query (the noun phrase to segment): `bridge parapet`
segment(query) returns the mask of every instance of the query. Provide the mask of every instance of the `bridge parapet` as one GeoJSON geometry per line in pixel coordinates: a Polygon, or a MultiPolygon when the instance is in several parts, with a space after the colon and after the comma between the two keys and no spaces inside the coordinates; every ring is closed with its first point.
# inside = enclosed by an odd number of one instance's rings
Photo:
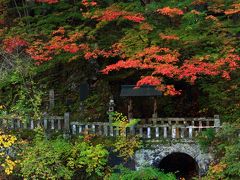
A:
{"type": "Polygon", "coordinates": [[[214,118],[155,118],[149,119],[148,123],[144,123],[144,120],[139,121],[143,124],[138,124],[133,127],[128,127],[123,131],[120,132],[120,129],[112,124],[111,122],[69,122],[69,113],[65,113],[64,116],[44,116],[43,120],[37,120],[39,121],[31,120],[28,122],[23,122],[17,119],[7,120],[1,119],[0,124],[2,128],[7,127],[10,129],[33,129],[37,127],[42,127],[45,129],[53,131],[58,130],[56,131],[62,130],[65,132],[69,133],[69,132],[75,135],[82,134],[95,134],[100,136],[115,137],[121,135],[126,136],[133,135],[137,135],[143,139],[191,139],[195,137],[202,131],[209,129],[214,129],[217,131],[220,127],[220,121],[219,116],[214,116],[214,118]]]}
{"type": "Polygon", "coordinates": [[[218,115],[213,118],[154,118],[150,119],[151,123],[147,124],[140,124],[133,127],[129,127],[124,130],[124,133],[120,134],[121,133],[118,127],[114,126],[108,122],[93,122],[89,123],[75,122],[71,122],[71,130],[72,134],[80,134],[82,133],[89,134],[91,133],[104,136],[111,136],[113,137],[121,135],[127,136],[130,135],[137,135],[144,139],[149,139],[168,138],[177,139],[194,138],[198,133],[207,129],[214,129],[217,131],[220,127],[220,120],[218,115]]]}

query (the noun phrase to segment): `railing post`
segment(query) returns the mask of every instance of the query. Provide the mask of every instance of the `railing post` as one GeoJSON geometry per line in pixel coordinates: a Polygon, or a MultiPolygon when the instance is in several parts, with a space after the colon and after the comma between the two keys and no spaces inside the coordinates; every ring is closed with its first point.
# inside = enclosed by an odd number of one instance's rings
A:
{"type": "Polygon", "coordinates": [[[27,119],[25,119],[24,122],[23,127],[24,125],[24,129],[27,129],[27,119]]]}
{"type": "Polygon", "coordinates": [[[34,129],[34,122],[31,118],[30,123],[30,129],[34,129]]]}
{"type": "Polygon", "coordinates": [[[216,132],[219,130],[220,126],[220,120],[219,115],[214,115],[214,127],[216,128],[216,132]]]}
{"type": "Polygon", "coordinates": [[[191,126],[195,126],[195,123],[193,119],[191,122],[191,126]]]}
{"type": "Polygon", "coordinates": [[[98,128],[98,132],[99,136],[102,136],[103,134],[103,130],[102,132],[103,125],[101,124],[99,124],[98,128]]]}
{"type": "Polygon", "coordinates": [[[55,129],[54,124],[54,119],[51,119],[51,129],[54,130],[55,129]]]}
{"type": "Polygon", "coordinates": [[[159,138],[159,127],[155,127],[155,137],[158,138],[159,138]]]}
{"type": "Polygon", "coordinates": [[[113,127],[111,123],[110,126],[110,136],[113,136],[113,127]]]}
{"type": "Polygon", "coordinates": [[[108,127],[105,123],[104,126],[104,136],[108,136],[108,127]]]}
{"type": "Polygon", "coordinates": [[[79,128],[79,134],[83,133],[82,132],[82,125],[80,123],[79,128]]]}
{"type": "Polygon", "coordinates": [[[14,129],[14,119],[12,119],[11,122],[11,129],[14,129]]]}
{"type": "Polygon", "coordinates": [[[164,138],[167,138],[167,126],[164,126],[164,138]]]}
{"type": "Polygon", "coordinates": [[[116,127],[116,136],[119,136],[119,127],[116,127]]]}
{"type": "Polygon", "coordinates": [[[92,126],[92,133],[95,134],[96,132],[96,128],[94,124],[92,126]]]}
{"type": "Polygon", "coordinates": [[[47,114],[45,112],[44,115],[44,129],[47,130],[48,126],[47,118],[47,114]]]}
{"type": "Polygon", "coordinates": [[[189,138],[192,138],[193,136],[193,127],[191,126],[189,126],[189,138]]]}
{"type": "Polygon", "coordinates": [[[151,138],[151,127],[147,127],[147,138],[151,138]]]}
{"type": "Polygon", "coordinates": [[[73,135],[76,135],[76,124],[73,124],[72,127],[72,131],[73,135]]]}
{"type": "Polygon", "coordinates": [[[202,121],[200,119],[199,124],[199,132],[203,131],[202,130],[202,121]]]}
{"type": "Polygon", "coordinates": [[[174,126],[172,126],[172,138],[175,139],[176,137],[176,127],[174,126]]]}
{"type": "Polygon", "coordinates": [[[21,128],[21,122],[18,118],[17,121],[17,128],[21,128]]]}
{"type": "Polygon", "coordinates": [[[65,112],[67,113],[64,113],[64,127],[65,133],[69,133],[70,128],[69,119],[70,115],[69,112],[65,112]]]}
{"type": "Polygon", "coordinates": [[[61,119],[59,119],[57,120],[58,126],[58,130],[61,130],[61,119]]]}
{"type": "Polygon", "coordinates": [[[89,125],[87,123],[85,126],[85,132],[86,134],[90,134],[89,131],[89,125]]]}
{"type": "Polygon", "coordinates": [[[143,127],[140,127],[139,129],[140,137],[143,137],[143,127]]]}
{"type": "Polygon", "coordinates": [[[181,133],[180,137],[183,138],[184,138],[185,127],[184,129],[182,126],[181,131],[181,133]]]}

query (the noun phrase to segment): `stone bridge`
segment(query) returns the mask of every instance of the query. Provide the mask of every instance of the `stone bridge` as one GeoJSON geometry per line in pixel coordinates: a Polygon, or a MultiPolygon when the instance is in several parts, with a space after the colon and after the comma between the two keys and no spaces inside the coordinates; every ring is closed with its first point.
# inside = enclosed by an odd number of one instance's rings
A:
{"type": "Polygon", "coordinates": [[[141,124],[126,129],[124,133],[120,135],[119,128],[111,126],[111,123],[93,123],[89,124],[83,123],[71,123],[72,133],[77,134],[87,130],[87,133],[93,133],[106,136],[117,136],[122,135],[126,136],[131,135],[138,135],[143,140],[145,147],[135,153],[134,163],[136,169],[147,166],[152,166],[157,168],[166,172],[174,172],[178,178],[182,178],[189,180],[194,176],[203,176],[207,171],[210,163],[213,159],[211,154],[203,152],[198,144],[196,143],[195,138],[199,133],[207,129],[214,129],[217,131],[220,127],[220,121],[219,116],[215,115],[214,118],[153,118],[146,120],[140,120],[141,124]]]}
{"type": "Polygon", "coordinates": [[[196,143],[195,138],[199,133],[207,129],[214,129],[217,131],[220,127],[220,121],[219,116],[215,115],[214,118],[153,118],[146,120],[141,120],[142,123],[135,126],[127,128],[123,134],[120,133],[118,128],[111,125],[111,123],[93,123],[89,124],[85,123],[79,123],[73,122],[71,125],[72,133],[75,134],[81,133],[85,131],[88,133],[93,133],[106,136],[117,136],[122,135],[126,136],[131,135],[138,135],[143,140],[145,147],[135,153],[134,163],[136,169],[147,166],[152,166],[157,168],[166,172],[174,172],[178,178],[190,179],[194,176],[203,176],[207,171],[210,163],[213,159],[211,154],[203,152],[198,144],[196,143]]]}
{"type": "Polygon", "coordinates": [[[33,129],[40,126],[50,131],[62,131],[65,133],[70,133],[74,135],[85,134],[94,134],[99,136],[112,137],[122,136],[137,135],[142,139],[146,146],[142,149],[136,152],[134,162],[136,169],[146,166],[153,166],[168,172],[177,172],[177,177],[183,177],[190,180],[192,176],[196,175],[200,176],[204,175],[207,171],[209,164],[213,158],[210,154],[204,153],[196,143],[194,139],[200,132],[209,129],[214,129],[217,131],[220,127],[220,121],[219,116],[214,116],[214,118],[151,118],[147,120],[140,120],[141,123],[134,126],[126,128],[124,131],[120,131],[118,127],[113,126],[111,122],[93,122],[89,123],[85,122],[70,122],[69,117],[69,113],[65,113],[64,116],[45,116],[43,120],[37,121],[30,120],[29,122],[22,123],[21,121],[16,119],[10,120],[1,120],[0,123],[1,127],[6,127],[15,129],[22,128],[33,129]]]}

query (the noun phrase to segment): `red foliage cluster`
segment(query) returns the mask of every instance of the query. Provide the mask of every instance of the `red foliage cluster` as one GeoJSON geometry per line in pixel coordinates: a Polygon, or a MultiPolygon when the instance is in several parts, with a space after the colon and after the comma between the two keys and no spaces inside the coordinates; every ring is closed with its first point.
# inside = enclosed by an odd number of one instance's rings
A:
{"type": "Polygon", "coordinates": [[[31,45],[27,50],[27,53],[35,60],[39,62],[51,60],[53,58],[50,55],[49,50],[48,52],[44,46],[44,43],[40,40],[38,40],[36,41],[32,44],[31,45]]]}
{"type": "Polygon", "coordinates": [[[84,57],[86,60],[95,59],[96,59],[101,56],[102,57],[106,58],[113,57],[118,57],[116,56],[123,58],[125,57],[121,50],[122,46],[121,44],[118,43],[114,44],[113,44],[110,50],[105,50],[95,49],[92,51],[91,52],[89,47],[88,49],[83,52],[85,53],[84,57]]]}
{"type": "Polygon", "coordinates": [[[67,45],[63,46],[63,50],[66,52],[73,53],[77,53],[79,50],[79,48],[77,44],[75,43],[71,43],[73,44],[65,44],[67,45]]]}
{"type": "Polygon", "coordinates": [[[209,63],[200,61],[196,59],[191,59],[193,60],[185,60],[185,62],[180,69],[179,69],[181,73],[179,74],[178,79],[185,79],[190,82],[193,83],[195,82],[198,76],[202,74],[205,75],[215,76],[219,74],[219,70],[218,70],[216,65],[214,64],[209,63]]]}
{"type": "Polygon", "coordinates": [[[161,79],[153,76],[144,76],[146,77],[142,77],[141,80],[138,81],[136,85],[136,87],[139,87],[144,85],[148,85],[157,86],[161,85],[162,81],[161,83],[161,79]]]}
{"type": "Polygon", "coordinates": [[[162,79],[158,77],[150,76],[144,76],[146,77],[142,77],[138,82],[137,81],[136,88],[140,87],[144,85],[147,85],[156,86],[156,89],[160,91],[164,92],[164,95],[169,95],[171,96],[178,95],[182,92],[177,90],[176,90],[173,85],[166,85],[166,86],[162,84],[162,79]]]}
{"type": "Polygon", "coordinates": [[[18,36],[14,37],[8,38],[4,40],[3,41],[3,46],[4,50],[8,53],[12,53],[13,52],[17,49],[21,47],[29,46],[28,45],[28,43],[24,40],[18,36]]]}
{"type": "Polygon", "coordinates": [[[59,0],[35,0],[36,2],[40,2],[50,4],[55,4],[59,2],[59,0]]]}
{"type": "Polygon", "coordinates": [[[101,56],[105,58],[113,57],[117,56],[121,57],[121,45],[117,44],[114,44],[110,50],[106,50],[94,49],[92,52],[91,50],[87,44],[77,43],[82,38],[84,34],[81,32],[76,32],[73,34],[67,35],[65,30],[62,26],[60,28],[53,32],[52,33],[53,37],[49,41],[45,43],[40,40],[36,41],[27,49],[27,53],[35,60],[39,62],[47,61],[51,60],[54,55],[57,55],[62,52],[67,52],[73,54],[79,53],[77,52],[83,53],[84,57],[86,60],[95,59],[101,56]]]}
{"type": "Polygon", "coordinates": [[[209,62],[198,59],[184,60],[183,63],[179,61],[180,54],[167,48],[162,48],[155,46],[150,47],[146,49],[142,52],[136,54],[135,56],[125,60],[121,60],[114,64],[108,66],[102,71],[105,75],[113,71],[118,71],[122,69],[136,69],[140,70],[147,69],[152,74],[142,78],[137,82],[137,87],[144,85],[151,85],[156,86],[158,90],[162,91],[166,94],[171,95],[175,95],[180,94],[180,91],[176,90],[173,85],[163,85],[163,77],[165,77],[180,80],[185,80],[194,83],[196,79],[203,75],[211,76],[215,76],[219,75],[228,80],[230,77],[229,73],[239,67],[240,56],[233,54],[229,54],[224,58],[220,59],[215,62],[209,62]]]}
{"type": "Polygon", "coordinates": [[[177,16],[182,15],[184,14],[182,10],[177,8],[163,7],[165,8],[159,9],[158,8],[157,12],[163,15],[170,16],[168,17],[173,17],[177,16]]]}
{"type": "Polygon", "coordinates": [[[165,91],[164,95],[168,95],[172,96],[179,95],[181,94],[181,90],[176,90],[173,85],[166,85],[165,89],[163,90],[165,91]]]}
{"type": "Polygon", "coordinates": [[[145,20],[146,19],[142,16],[144,15],[139,14],[135,14],[133,15],[124,15],[123,18],[128,20],[131,21],[139,23],[145,20]]]}
{"type": "Polygon", "coordinates": [[[103,15],[98,19],[101,20],[108,21],[112,21],[118,18],[124,14],[126,12],[121,11],[117,11],[107,10],[103,12],[103,15]]]}
{"type": "Polygon", "coordinates": [[[97,2],[93,1],[86,0],[82,0],[82,4],[86,7],[96,6],[97,4],[97,2]]]}
{"type": "Polygon", "coordinates": [[[96,49],[91,52],[89,51],[85,51],[85,53],[84,57],[86,60],[95,59],[96,59],[101,56],[105,58],[120,56],[121,56],[121,51],[116,49],[112,49],[107,51],[106,50],[102,50],[96,49]]]}
{"type": "Polygon", "coordinates": [[[179,37],[176,35],[166,35],[162,33],[159,34],[159,35],[161,39],[168,40],[179,40],[179,37]]]}
{"type": "Polygon", "coordinates": [[[123,69],[136,68],[140,68],[138,67],[142,65],[142,64],[140,60],[130,60],[126,61],[122,60],[120,60],[115,64],[113,64],[108,66],[103,70],[102,71],[103,74],[107,74],[112,71],[117,71],[123,69]]]}
{"type": "Polygon", "coordinates": [[[240,68],[239,64],[240,58],[240,56],[239,56],[235,54],[229,54],[224,58],[222,58],[218,60],[214,63],[203,62],[199,60],[186,60],[185,62],[180,69],[181,74],[179,75],[179,79],[186,79],[190,81],[192,83],[194,83],[197,78],[197,76],[202,74],[203,75],[215,76],[220,75],[224,78],[228,80],[230,79],[230,72],[237,69],[238,68],[240,68]]]}
{"type": "Polygon", "coordinates": [[[227,15],[240,14],[240,3],[236,4],[233,4],[231,9],[226,10],[224,13],[227,15]]]}
{"type": "Polygon", "coordinates": [[[60,53],[62,51],[72,53],[76,53],[83,48],[83,45],[80,46],[75,43],[75,42],[83,36],[83,33],[79,32],[75,32],[75,33],[65,37],[65,29],[62,27],[61,27],[55,31],[52,32],[53,37],[52,38],[49,42],[45,43],[40,40],[34,42],[27,50],[27,51],[29,54],[34,60],[42,62],[43,61],[47,61],[52,59],[52,55],[56,55],[60,53]]]}
{"type": "Polygon", "coordinates": [[[235,54],[231,54],[231,53],[229,54],[224,58],[219,59],[215,64],[217,65],[215,66],[221,67],[225,67],[226,70],[227,68],[228,67],[230,72],[235,70],[240,67],[239,66],[238,62],[240,61],[240,56],[235,54]]]}
{"type": "Polygon", "coordinates": [[[142,14],[138,13],[139,14],[134,14],[129,12],[123,11],[117,11],[108,10],[104,11],[102,16],[99,18],[97,19],[99,20],[108,21],[112,21],[120,17],[121,17],[130,21],[136,22],[139,23],[145,20],[145,19],[142,14]]]}
{"type": "Polygon", "coordinates": [[[52,51],[58,48],[63,47],[63,44],[61,44],[62,38],[65,32],[65,29],[62,27],[60,27],[60,28],[52,33],[53,37],[54,36],[52,41],[48,43],[45,44],[43,41],[39,40],[37,40],[31,44],[31,45],[27,50],[27,52],[34,60],[39,61],[47,61],[52,59],[51,55],[52,51]]]}
{"type": "Polygon", "coordinates": [[[163,63],[170,63],[175,64],[178,60],[178,58],[180,54],[178,52],[170,50],[169,48],[161,48],[157,46],[152,46],[149,48],[145,48],[145,50],[144,51],[139,53],[135,55],[136,57],[134,58],[139,59],[144,59],[144,63],[163,63]]]}

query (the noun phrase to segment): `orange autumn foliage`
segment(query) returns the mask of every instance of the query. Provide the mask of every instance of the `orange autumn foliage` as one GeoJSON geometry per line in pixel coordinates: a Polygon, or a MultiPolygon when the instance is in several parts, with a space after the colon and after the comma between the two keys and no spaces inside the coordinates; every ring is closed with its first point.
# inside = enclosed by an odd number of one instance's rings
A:
{"type": "Polygon", "coordinates": [[[176,35],[166,35],[162,33],[159,34],[159,35],[161,39],[166,40],[179,40],[179,37],[176,35]]]}
{"type": "Polygon", "coordinates": [[[145,20],[144,16],[143,15],[139,13],[135,14],[130,12],[124,11],[109,10],[105,10],[102,15],[98,18],[98,20],[103,21],[111,21],[115,20],[120,17],[122,17],[122,18],[130,21],[139,23],[145,20]]]}
{"type": "Polygon", "coordinates": [[[183,15],[184,13],[181,9],[175,8],[165,7],[161,9],[158,9],[157,11],[158,13],[166,16],[173,17],[183,15]]]}
{"type": "Polygon", "coordinates": [[[231,9],[227,9],[224,13],[227,15],[240,14],[240,3],[236,4],[233,4],[231,9]]]}

